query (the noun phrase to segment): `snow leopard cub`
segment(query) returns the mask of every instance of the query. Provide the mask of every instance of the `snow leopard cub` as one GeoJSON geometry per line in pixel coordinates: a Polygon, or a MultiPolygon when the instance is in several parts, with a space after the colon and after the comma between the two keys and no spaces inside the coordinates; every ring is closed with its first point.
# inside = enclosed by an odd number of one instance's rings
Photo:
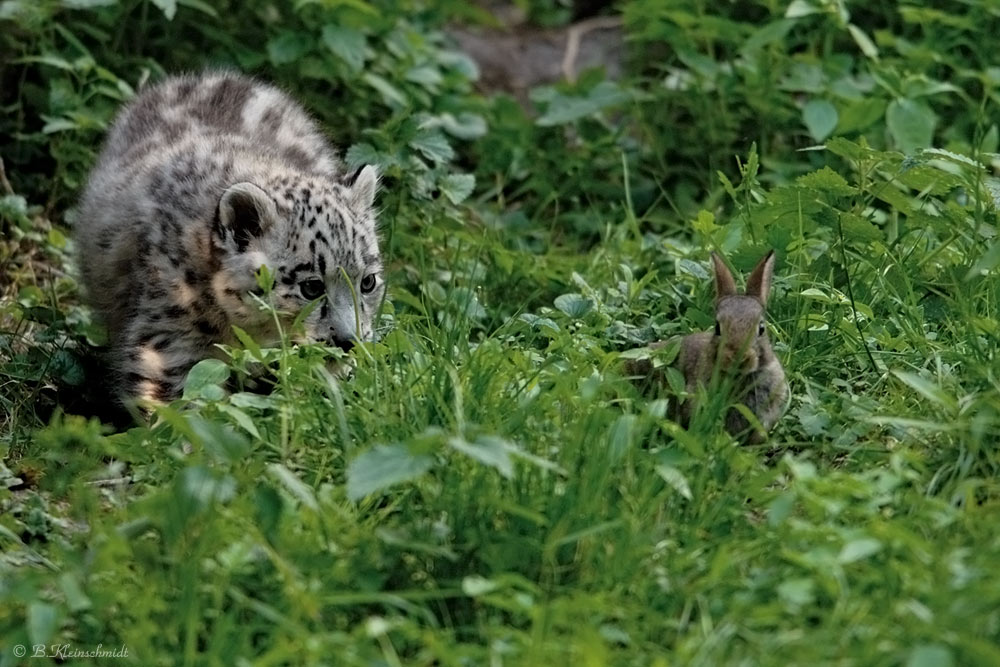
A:
{"type": "Polygon", "coordinates": [[[172,77],[140,93],[116,118],[80,202],[75,230],[78,263],[90,303],[108,328],[116,383],[122,401],[162,401],[177,396],[189,369],[198,361],[216,354],[215,343],[231,342],[233,324],[261,340],[275,339],[274,322],[252,303],[258,269],[265,264],[276,278],[272,293],[277,309],[290,320],[312,301],[322,299],[304,321],[307,338],[350,349],[354,341],[371,339],[373,317],[385,292],[373,204],[379,175],[371,165],[349,174],[305,110],[279,89],[231,71],[172,77]]]}

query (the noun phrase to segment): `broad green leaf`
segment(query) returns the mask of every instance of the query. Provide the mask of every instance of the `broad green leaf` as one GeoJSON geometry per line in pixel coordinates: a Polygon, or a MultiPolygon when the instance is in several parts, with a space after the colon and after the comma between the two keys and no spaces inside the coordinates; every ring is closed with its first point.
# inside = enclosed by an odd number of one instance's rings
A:
{"type": "Polygon", "coordinates": [[[237,326],[233,325],[232,328],[234,334],[247,351],[251,354],[252,357],[258,360],[263,360],[262,352],[260,347],[246,331],[237,326]]]}
{"type": "Polygon", "coordinates": [[[598,629],[600,636],[606,642],[623,646],[629,646],[632,642],[631,635],[619,626],[614,624],[604,623],[598,629]]]}
{"type": "Polygon", "coordinates": [[[661,345],[653,350],[655,360],[661,365],[671,365],[676,359],[680,352],[682,339],[681,337],[676,337],[668,340],[665,345],[661,345]]]}
{"type": "Polygon", "coordinates": [[[42,5],[35,0],[4,0],[0,2],[0,21],[23,21],[25,25],[36,25],[41,21],[49,18],[49,11],[47,5],[42,5]]]}
{"type": "Polygon", "coordinates": [[[835,131],[840,134],[865,130],[884,117],[887,104],[885,99],[875,96],[867,96],[862,99],[850,102],[841,106],[837,126],[835,131]]]}
{"type": "Polygon", "coordinates": [[[895,370],[891,372],[901,381],[927,399],[951,412],[956,411],[958,406],[956,399],[943,390],[942,388],[930,381],[916,374],[904,371],[895,370]]]}
{"type": "Polygon", "coordinates": [[[66,118],[50,118],[42,117],[47,121],[41,130],[45,134],[51,134],[68,130],[74,130],[79,128],[80,124],[74,120],[66,118]]]}
{"type": "Polygon", "coordinates": [[[981,152],[987,154],[995,154],[1000,146],[1000,129],[996,123],[989,125],[989,128],[983,136],[980,148],[981,152]]]}
{"type": "Polygon", "coordinates": [[[152,3],[160,9],[168,20],[172,20],[176,13],[177,7],[177,0],[152,0],[152,3]]]}
{"type": "Polygon", "coordinates": [[[350,500],[357,501],[371,494],[385,489],[393,485],[419,477],[432,467],[434,460],[431,456],[424,454],[413,455],[405,444],[393,444],[391,445],[376,445],[358,456],[347,466],[347,495],[350,500]]]}
{"type": "Polygon", "coordinates": [[[994,243],[983,253],[966,274],[965,280],[970,280],[978,276],[985,276],[995,269],[1000,263],[1000,241],[994,243]]]}
{"type": "Polygon", "coordinates": [[[797,498],[795,492],[786,491],[774,498],[769,504],[767,510],[768,525],[777,526],[784,522],[791,514],[797,498]]]}
{"type": "Polygon", "coordinates": [[[854,243],[863,244],[881,240],[884,236],[881,230],[865,218],[849,212],[842,212],[839,219],[845,239],[854,243]]]}
{"type": "Polygon", "coordinates": [[[593,300],[576,293],[570,293],[558,296],[554,301],[555,307],[571,318],[576,319],[580,319],[587,315],[593,308],[594,304],[593,300]]]}
{"type": "Polygon", "coordinates": [[[837,558],[838,562],[842,564],[849,564],[869,557],[880,551],[883,546],[879,540],[872,538],[861,538],[849,542],[845,544],[837,558]]]}
{"type": "Polygon", "coordinates": [[[67,244],[67,237],[57,228],[54,227],[47,232],[47,241],[50,246],[59,249],[64,249],[67,244]]]}
{"type": "Polygon", "coordinates": [[[905,663],[905,667],[951,667],[955,664],[953,655],[951,649],[946,646],[939,644],[921,644],[912,649],[905,663]]]}
{"type": "Polygon", "coordinates": [[[694,500],[687,478],[675,467],[661,464],[656,466],[655,470],[660,477],[672,488],[688,501],[694,500]]]}
{"type": "Polygon", "coordinates": [[[614,82],[603,81],[584,96],[569,96],[556,93],[549,102],[545,112],[535,121],[538,126],[551,126],[569,123],[592,115],[608,108],[623,104],[630,99],[628,94],[614,82]]]}
{"type": "Polygon", "coordinates": [[[65,349],[58,349],[51,357],[49,363],[49,372],[65,384],[71,386],[76,387],[84,384],[86,377],[84,369],[76,355],[69,350],[65,349]]]}
{"type": "Polygon", "coordinates": [[[508,452],[512,457],[520,459],[529,463],[539,468],[565,477],[568,473],[560,466],[548,460],[525,451],[517,446],[508,443],[508,452]]]}
{"type": "Polygon", "coordinates": [[[365,61],[366,43],[365,35],[358,31],[335,24],[327,24],[322,28],[321,38],[323,45],[344,61],[353,72],[359,72],[363,69],[365,61]]]}
{"type": "Polygon", "coordinates": [[[27,608],[27,631],[29,639],[33,645],[46,645],[53,636],[58,625],[59,616],[57,607],[48,603],[39,601],[32,601],[27,608]]]}
{"type": "Polygon", "coordinates": [[[448,199],[452,204],[457,205],[469,197],[475,188],[475,176],[471,174],[449,174],[440,180],[439,185],[441,191],[448,199]]]}
{"type": "MultiPolygon", "coordinates": [[[[177,4],[181,6],[188,7],[195,9],[214,18],[218,18],[219,16],[218,11],[208,3],[202,0],[177,0],[177,4]]],[[[114,2],[118,2],[118,0],[113,0],[114,2]]]]}
{"type": "Polygon", "coordinates": [[[907,77],[903,82],[902,89],[902,93],[904,97],[911,98],[941,94],[946,93],[957,93],[961,94],[962,89],[955,85],[947,82],[939,81],[930,79],[924,75],[907,77]]]}
{"type": "Polygon", "coordinates": [[[614,463],[624,457],[633,446],[636,434],[637,419],[636,415],[626,414],[618,417],[614,420],[609,428],[607,438],[607,454],[610,461],[614,463]]]}
{"type": "Polygon", "coordinates": [[[796,22],[787,18],[769,22],[757,29],[744,41],[740,47],[740,51],[745,54],[751,54],[770,44],[780,44],[785,38],[796,22]]]}
{"type": "Polygon", "coordinates": [[[28,285],[21,288],[18,292],[17,302],[21,305],[27,307],[34,307],[46,303],[47,299],[44,291],[36,285],[28,285]]]}
{"type": "Polygon", "coordinates": [[[0,197],[0,219],[6,219],[22,227],[26,227],[30,225],[30,220],[27,215],[28,208],[26,199],[20,195],[12,194],[0,197]]]}
{"type": "Polygon", "coordinates": [[[273,409],[277,406],[277,402],[273,396],[269,395],[264,395],[248,392],[233,393],[229,398],[229,402],[233,405],[240,408],[273,409]]]}
{"type": "MultiPolygon", "coordinates": [[[[185,382],[183,394],[184,398],[199,398],[205,396],[205,390],[210,387],[217,388],[229,378],[231,369],[223,362],[216,359],[205,359],[198,362],[189,372],[185,382]]],[[[211,398],[219,398],[214,391],[211,398]]]]}
{"type": "MultiPolygon", "coordinates": [[[[926,149],[920,152],[921,157],[933,158],[934,162],[918,164],[909,168],[897,171],[897,180],[911,189],[922,193],[924,197],[928,195],[946,196],[955,189],[963,185],[964,179],[954,173],[950,164],[938,167],[937,160],[955,163],[953,159],[933,153],[940,153],[932,149],[926,149]]],[[[933,216],[926,214],[920,217],[920,224],[935,224],[931,221],[933,216]]],[[[982,167],[971,160],[970,164],[964,165],[972,168],[972,172],[981,171],[982,167]]],[[[917,221],[913,215],[909,220],[911,225],[917,221]]]]}
{"type": "Polygon", "coordinates": [[[879,55],[877,47],[867,33],[857,26],[850,23],[847,27],[849,32],[857,45],[865,56],[873,60],[878,60],[879,55]]]}
{"type": "Polygon", "coordinates": [[[260,265],[255,275],[255,280],[258,287],[266,294],[271,292],[275,283],[275,275],[265,263],[260,265]]]}
{"type": "Polygon", "coordinates": [[[463,578],[462,583],[462,590],[468,597],[477,597],[494,591],[500,588],[500,584],[494,581],[478,575],[470,575],[463,578]]]}
{"type": "Polygon", "coordinates": [[[840,197],[851,196],[857,194],[857,189],[849,184],[840,174],[834,171],[829,167],[824,167],[821,169],[804,175],[797,179],[798,184],[840,197]]]}
{"type": "Polygon", "coordinates": [[[550,318],[538,316],[532,313],[523,313],[517,318],[533,327],[531,328],[542,330],[550,334],[555,335],[560,332],[560,328],[558,324],[550,318]]]}
{"type": "Polygon", "coordinates": [[[680,370],[673,366],[669,366],[664,369],[664,374],[671,392],[675,397],[680,396],[686,391],[686,380],[680,370]]]}
{"type": "Polygon", "coordinates": [[[451,292],[450,302],[456,306],[458,311],[474,320],[481,320],[487,316],[487,312],[480,302],[477,293],[474,289],[464,286],[457,286],[451,292]]]}
{"type": "MultiPolygon", "coordinates": [[[[830,416],[818,405],[811,402],[807,402],[797,409],[795,413],[804,432],[811,437],[816,437],[826,433],[828,427],[830,422],[830,416]]],[[[804,324],[809,324],[808,320],[804,320],[804,324]]]]}
{"type": "Polygon", "coordinates": [[[930,147],[921,152],[921,157],[933,158],[937,158],[966,167],[970,167],[975,170],[980,170],[984,167],[981,163],[965,155],[944,149],[930,147]]]}
{"type": "Polygon", "coordinates": [[[386,105],[395,108],[405,107],[408,103],[406,95],[395,86],[382,76],[367,71],[362,77],[366,83],[380,93],[386,105]]]}
{"type": "Polygon", "coordinates": [[[800,458],[796,458],[787,453],[782,460],[787,466],[792,475],[799,480],[811,480],[816,478],[817,474],[817,467],[813,462],[800,458]]]}
{"type": "Polygon", "coordinates": [[[482,116],[468,112],[461,112],[457,116],[450,113],[444,113],[439,116],[436,124],[449,134],[460,139],[469,140],[477,138],[486,134],[488,128],[485,120],[482,116]]]}
{"type": "Polygon", "coordinates": [[[272,463],[267,466],[268,473],[295,498],[301,502],[304,506],[314,511],[318,511],[319,506],[312,488],[300,480],[298,476],[285,466],[279,463],[272,463]]]}
{"type": "Polygon", "coordinates": [[[234,497],[236,490],[236,480],[229,475],[219,473],[203,465],[196,465],[185,469],[179,474],[176,490],[186,502],[187,507],[191,503],[199,510],[205,509],[216,503],[226,503],[234,497]]]}
{"type": "Polygon", "coordinates": [[[75,613],[92,608],[92,602],[81,587],[79,578],[75,573],[65,572],[59,578],[59,586],[66,600],[67,605],[71,611],[75,613]]]}
{"type": "Polygon", "coordinates": [[[479,79],[480,73],[477,62],[472,58],[466,54],[459,51],[451,51],[443,50],[438,52],[436,60],[444,67],[450,69],[464,78],[470,81],[475,81],[479,79]]]}
{"type": "Polygon", "coordinates": [[[260,483],[254,489],[254,505],[256,518],[261,529],[264,533],[269,535],[277,528],[284,506],[283,498],[274,487],[267,483],[260,483]]]}
{"type": "Polygon", "coordinates": [[[221,403],[216,406],[219,410],[228,415],[241,427],[256,438],[260,438],[260,434],[251,417],[237,407],[223,403],[221,403]]]}
{"type": "Polygon", "coordinates": [[[820,99],[812,99],[803,107],[803,120],[811,136],[815,141],[820,142],[827,138],[834,130],[838,122],[838,111],[829,101],[820,99]]]}
{"type": "Polygon", "coordinates": [[[18,64],[31,63],[38,63],[54,67],[61,70],[72,71],[76,69],[73,63],[59,56],[46,53],[46,54],[35,56],[27,56],[10,61],[18,64]]]}
{"type": "MultiPolygon", "coordinates": [[[[219,420],[209,420],[192,413],[187,413],[182,418],[186,420],[193,441],[198,442],[213,456],[219,460],[229,463],[235,463],[244,459],[250,450],[250,443],[244,435],[234,429],[231,425],[219,420]]],[[[230,406],[218,405],[220,409],[230,406]]]]}
{"type": "MultiPolygon", "coordinates": [[[[98,7],[106,7],[118,4],[119,0],[61,0],[62,5],[70,9],[92,9],[98,7]]],[[[154,4],[160,6],[169,4],[168,0],[154,0],[154,4]]],[[[172,14],[167,16],[168,19],[172,17],[172,14]]]]}
{"type": "Polygon", "coordinates": [[[294,62],[303,56],[310,49],[310,40],[305,34],[291,31],[284,31],[270,39],[267,43],[267,53],[272,64],[278,66],[294,62]]]}
{"type": "Polygon", "coordinates": [[[444,80],[440,70],[438,68],[427,65],[421,65],[410,69],[406,72],[405,79],[411,82],[419,84],[432,91],[442,84],[444,80]]]}
{"type": "Polygon", "coordinates": [[[460,437],[452,437],[447,441],[450,447],[478,461],[499,471],[505,477],[510,479],[513,475],[513,466],[509,454],[509,445],[501,439],[493,436],[481,436],[471,443],[460,437]]]}
{"type": "Polygon", "coordinates": [[[419,134],[409,142],[409,145],[419,151],[425,156],[438,164],[446,162],[454,157],[454,151],[444,134],[438,131],[432,131],[419,134]]]}
{"type": "Polygon", "coordinates": [[[700,209],[695,218],[692,222],[692,226],[695,232],[705,236],[711,238],[712,234],[720,228],[716,223],[714,214],[712,212],[700,209]]]}
{"type": "Polygon", "coordinates": [[[934,131],[938,120],[936,115],[925,103],[905,98],[899,98],[891,102],[887,108],[886,117],[887,127],[894,141],[901,151],[905,153],[913,153],[919,149],[929,147],[933,141],[934,131]]]}
{"type": "Polygon", "coordinates": [[[355,169],[369,164],[384,167],[391,165],[390,157],[380,152],[374,147],[367,143],[358,143],[350,146],[345,155],[345,160],[350,167],[355,169]]]}
{"type": "Polygon", "coordinates": [[[793,0],[786,9],[785,13],[785,17],[791,19],[801,18],[807,16],[823,12],[825,10],[808,0],[793,0]]]}
{"type": "Polygon", "coordinates": [[[717,170],[716,174],[727,193],[732,198],[736,200],[738,196],[737,190],[728,177],[721,171],[717,170]]]}
{"type": "Polygon", "coordinates": [[[935,24],[956,28],[965,31],[976,31],[976,20],[977,14],[972,13],[965,15],[957,12],[944,10],[931,6],[921,6],[917,5],[909,6],[900,4],[898,10],[900,15],[906,23],[919,24],[923,26],[935,24]]]}
{"type": "Polygon", "coordinates": [[[865,150],[856,143],[842,137],[835,137],[824,144],[827,150],[839,156],[854,160],[858,160],[864,156],[865,150]]]}
{"type": "Polygon", "coordinates": [[[811,604],[815,598],[814,594],[815,584],[814,580],[807,578],[796,578],[783,581],[777,588],[777,592],[780,598],[788,604],[795,606],[801,606],[811,604]]]}
{"type": "Polygon", "coordinates": [[[781,80],[780,88],[785,91],[818,94],[827,93],[829,84],[822,67],[815,63],[794,62],[789,65],[787,75],[781,80]]]}

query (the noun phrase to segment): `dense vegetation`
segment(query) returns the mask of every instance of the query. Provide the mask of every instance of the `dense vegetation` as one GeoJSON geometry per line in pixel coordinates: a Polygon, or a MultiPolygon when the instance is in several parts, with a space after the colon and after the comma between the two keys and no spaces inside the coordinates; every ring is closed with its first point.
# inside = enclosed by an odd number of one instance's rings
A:
{"type": "MultiPolygon", "coordinates": [[[[573,82],[535,89],[526,110],[512,97],[475,92],[476,65],[451,47],[443,26],[488,20],[485,13],[454,1],[4,0],[0,7],[0,291],[0,665],[18,664],[17,645],[127,646],[130,664],[540,665],[811,664],[939,666],[1000,664],[1000,279],[997,33],[1000,13],[993,1],[921,2],[627,0],[616,6],[627,40],[626,75],[616,82],[590,70],[573,82]],[[80,301],[71,248],[74,201],[113,112],[146,79],[207,65],[230,65],[279,82],[303,100],[354,164],[376,161],[387,175],[379,198],[390,284],[377,342],[355,351],[354,379],[341,383],[322,370],[329,352],[317,346],[230,349],[232,363],[203,362],[190,374],[184,397],[138,427],[105,410],[99,350],[104,335],[80,301]],[[667,419],[667,396],[644,396],[622,375],[622,353],[656,339],[712,326],[708,252],[721,249],[742,272],[772,246],[780,254],[768,325],[792,384],[791,409],[764,446],[737,446],[707,412],[686,431],[667,419]],[[262,358],[278,367],[276,390],[267,395],[221,389],[262,358]]],[[[547,26],[570,20],[564,4],[549,0],[524,5],[547,26]]]]}

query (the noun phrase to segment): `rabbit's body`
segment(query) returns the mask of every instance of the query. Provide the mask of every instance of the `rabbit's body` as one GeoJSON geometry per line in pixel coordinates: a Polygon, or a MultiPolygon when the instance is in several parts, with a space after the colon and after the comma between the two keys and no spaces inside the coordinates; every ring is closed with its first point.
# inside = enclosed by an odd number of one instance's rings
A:
{"type": "MultiPolygon", "coordinates": [[[[773,352],[765,335],[764,341],[758,339],[755,346],[756,368],[748,371],[734,368],[732,373],[728,373],[723,365],[719,364],[719,383],[729,382],[730,398],[734,403],[743,403],[755,416],[765,430],[769,432],[783,414],[787,406],[789,393],[783,368],[773,352]]],[[[684,374],[686,392],[696,398],[699,388],[708,390],[720,355],[715,334],[709,331],[687,335],[682,339],[676,367],[684,374]]],[[[725,416],[725,429],[734,436],[748,433],[752,426],[743,413],[731,406],[725,416]]],[[[687,428],[695,408],[695,398],[689,398],[679,406],[680,423],[687,428]]],[[[747,436],[750,443],[763,441],[763,434],[755,429],[747,436]]]]}
{"type": "MultiPolygon", "coordinates": [[[[764,323],[765,306],[770,288],[774,259],[773,252],[764,257],[748,279],[746,294],[738,294],[731,274],[719,256],[712,254],[716,277],[716,330],[700,332],[652,344],[651,350],[679,341],[680,346],[674,366],[683,374],[688,398],[676,405],[672,416],[686,429],[697,407],[697,398],[706,391],[725,389],[729,403],[745,405],[756,418],[763,430],[756,429],[737,407],[727,408],[724,424],[728,433],[752,443],[760,442],[781,417],[788,406],[789,391],[783,368],[773,352],[764,323]]],[[[631,374],[648,376],[652,366],[648,360],[637,360],[625,367],[631,374]]]]}

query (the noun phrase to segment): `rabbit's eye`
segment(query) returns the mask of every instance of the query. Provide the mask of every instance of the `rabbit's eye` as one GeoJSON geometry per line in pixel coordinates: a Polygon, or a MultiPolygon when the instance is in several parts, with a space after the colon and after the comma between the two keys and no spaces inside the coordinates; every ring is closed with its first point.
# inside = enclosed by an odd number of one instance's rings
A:
{"type": "Polygon", "coordinates": [[[721,336],[721,328],[719,322],[715,323],[714,335],[717,336],[721,336]]]}
{"type": "Polygon", "coordinates": [[[757,335],[759,336],[763,336],[765,332],[765,325],[763,321],[759,323],[757,335]]]}

